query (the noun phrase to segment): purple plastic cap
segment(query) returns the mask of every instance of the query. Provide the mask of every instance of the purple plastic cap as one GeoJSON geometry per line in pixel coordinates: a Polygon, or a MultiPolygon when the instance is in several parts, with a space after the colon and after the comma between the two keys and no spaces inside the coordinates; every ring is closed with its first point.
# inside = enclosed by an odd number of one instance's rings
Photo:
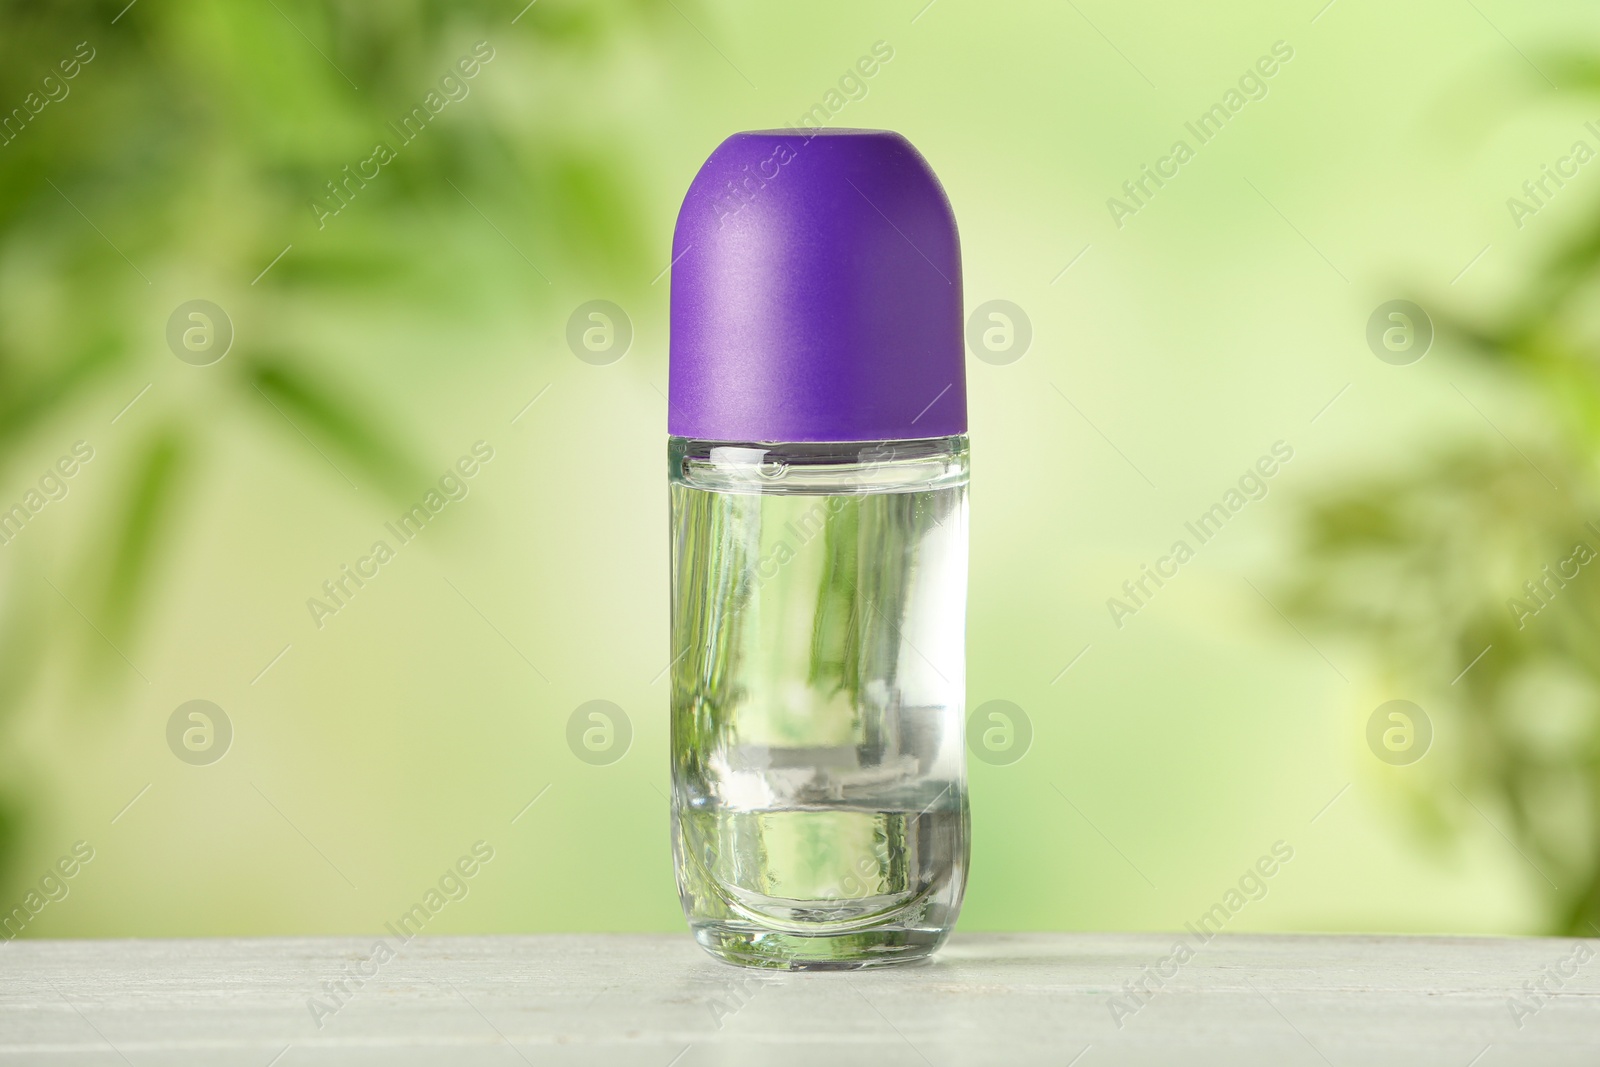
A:
{"type": "Polygon", "coordinates": [[[735,133],[716,148],[692,182],[679,214],[673,242],[668,431],[675,436],[724,441],[872,441],[941,437],[967,432],[959,242],[952,210],[935,175],[915,148],[898,132],[859,130],[777,131],[735,133]]]}

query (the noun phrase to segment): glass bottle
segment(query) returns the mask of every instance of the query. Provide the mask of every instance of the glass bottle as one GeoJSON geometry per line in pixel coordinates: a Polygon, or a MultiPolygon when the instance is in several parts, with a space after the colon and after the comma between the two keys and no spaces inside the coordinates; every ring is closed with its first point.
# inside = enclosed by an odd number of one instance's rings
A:
{"type": "Polygon", "coordinates": [[[953,927],[964,885],[968,848],[963,732],[968,460],[965,436],[868,444],[730,444],[671,438],[669,468],[673,539],[672,682],[673,841],[683,905],[698,940],[715,954],[735,961],[784,966],[853,965],[928,955],[953,927]]]}
{"type": "Polygon", "coordinates": [[[719,146],[690,187],[675,235],[668,429],[671,515],[671,823],[680,897],[695,938],[712,954],[730,962],[780,968],[858,967],[926,957],[948,937],[960,908],[970,850],[964,736],[968,465],[958,242],[948,203],[931,170],[903,137],[882,131],[737,133],[719,146]]]}

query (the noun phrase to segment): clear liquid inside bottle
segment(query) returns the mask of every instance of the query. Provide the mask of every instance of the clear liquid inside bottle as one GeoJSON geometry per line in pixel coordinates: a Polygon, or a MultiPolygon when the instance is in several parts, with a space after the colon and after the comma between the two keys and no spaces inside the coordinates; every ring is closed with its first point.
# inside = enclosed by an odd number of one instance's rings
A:
{"type": "Polygon", "coordinates": [[[695,937],[713,954],[733,962],[783,968],[853,967],[926,957],[944,940],[955,921],[964,887],[969,838],[963,743],[968,459],[966,437],[879,443],[742,444],[671,439],[673,841],[680,895],[695,937]]]}

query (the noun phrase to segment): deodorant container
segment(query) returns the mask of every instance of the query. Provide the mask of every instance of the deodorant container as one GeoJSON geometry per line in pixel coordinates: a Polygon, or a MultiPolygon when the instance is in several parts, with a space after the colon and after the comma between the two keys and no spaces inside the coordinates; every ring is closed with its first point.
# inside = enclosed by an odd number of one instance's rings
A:
{"type": "Polygon", "coordinates": [[[963,749],[968,457],[959,242],[950,205],[932,170],[904,136],[869,129],[736,133],[718,146],[693,180],[678,217],[672,252],[668,471],[671,508],[671,826],[678,884],[688,922],[702,947],[729,962],[776,968],[849,968],[922,958],[939,947],[957,920],[968,860],[969,824],[963,749]]]}

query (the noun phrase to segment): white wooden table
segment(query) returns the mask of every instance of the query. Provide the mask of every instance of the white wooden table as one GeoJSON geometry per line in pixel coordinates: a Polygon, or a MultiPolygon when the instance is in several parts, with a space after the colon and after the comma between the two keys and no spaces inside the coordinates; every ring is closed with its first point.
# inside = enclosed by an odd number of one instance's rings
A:
{"type": "Polygon", "coordinates": [[[374,938],[127,941],[16,941],[0,944],[0,1064],[403,1065],[623,1064],[650,1067],[806,1064],[945,1065],[1037,1063],[1094,1067],[1107,1064],[1436,1065],[1443,1067],[1600,1064],[1600,941],[1222,935],[1178,966],[1171,935],[1023,934],[957,936],[933,962],[895,970],[795,975],[740,970],[713,962],[684,935],[603,935],[416,938],[386,962],[373,955],[374,938]],[[363,970],[375,973],[336,998],[323,984],[363,970]],[[1145,977],[1150,994],[1132,997],[1124,986],[1145,977]],[[1522,983],[1543,980],[1547,991],[1532,997],[1522,983]]]}

